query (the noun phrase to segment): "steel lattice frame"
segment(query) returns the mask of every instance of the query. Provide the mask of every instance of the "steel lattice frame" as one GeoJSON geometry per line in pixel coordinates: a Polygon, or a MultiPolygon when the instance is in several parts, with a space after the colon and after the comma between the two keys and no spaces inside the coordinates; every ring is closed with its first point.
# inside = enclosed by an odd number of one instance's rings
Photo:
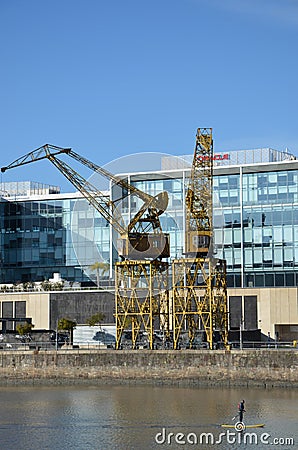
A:
{"type": "Polygon", "coordinates": [[[121,341],[123,333],[126,329],[131,329],[132,335],[131,345],[133,349],[137,348],[137,343],[140,331],[146,332],[148,337],[149,348],[154,349],[154,329],[162,330],[167,334],[169,329],[168,268],[168,263],[157,260],[146,260],[140,261],[126,260],[121,262],[117,262],[115,266],[115,286],[116,308],[115,314],[116,320],[116,349],[121,348],[121,341]]]}
{"type": "Polygon", "coordinates": [[[185,218],[185,257],[172,262],[173,308],[173,326],[174,348],[179,348],[179,341],[183,332],[188,331],[190,348],[192,347],[196,332],[201,329],[205,330],[210,350],[214,348],[214,331],[220,331],[223,344],[227,347],[228,322],[227,307],[226,272],[225,261],[213,258],[213,245],[212,241],[213,227],[213,141],[211,128],[198,128],[196,138],[196,142],[188,187],[185,202],[186,207],[185,218]]]}
{"type": "Polygon", "coordinates": [[[225,261],[211,258],[183,258],[185,259],[174,260],[172,264],[173,286],[173,333],[174,349],[178,349],[181,336],[183,332],[188,331],[190,349],[192,347],[197,331],[201,330],[205,330],[210,350],[214,348],[214,332],[215,330],[220,332],[223,345],[227,346],[227,329],[228,324],[227,301],[226,278],[226,266],[225,261]]]}
{"type": "Polygon", "coordinates": [[[186,209],[185,214],[186,218],[185,223],[185,252],[186,256],[191,257],[207,256],[210,251],[211,240],[213,229],[213,148],[212,129],[206,128],[199,128],[196,137],[196,142],[188,187],[185,199],[185,203],[186,209]]]}

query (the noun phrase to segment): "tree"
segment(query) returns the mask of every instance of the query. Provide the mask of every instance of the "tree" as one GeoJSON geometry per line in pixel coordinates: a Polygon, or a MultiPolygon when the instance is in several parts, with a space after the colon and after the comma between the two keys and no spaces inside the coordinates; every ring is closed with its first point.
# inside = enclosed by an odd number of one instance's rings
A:
{"type": "Polygon", "coordinates": [[[104,261],[98,262],[98,261],[91,265],[90,268],[92,271],[96,271],[97,286],[99,287],[100,279],[100,275],[103,276],[109,271],[109,263],[108,263],[104,261]]]}
{"type": "Polygon", "coordinates": [[[90,326],[100,325],[101,322],[105,319],[105,315],[103,313],[99,312],[99,313],[93,315],[85,321],[90,326]]]}
{"type": "Polygon", "coordinates": [[[30,341],[31,339],[30,334],[32,330],[33,327],[34,329],[34,325],[32,323],[26,322],[24,323],[20,323],[17,325],[16,326],[16,330],[18,334],[22,337],[22,342],[30,341]]]}
{"type": "Polygon", "coordinates": [[[22,336],[31,332],[33,327],[35,326],[31,323],[25,322],[26,323],[21,323],[16,326],[16,330],[20,336],[21,334],[22,336]]]}
{"type": "Polygon", "coordinates": [[[62,330],[67,331],[70,333],[70,344],[74,343],[73,342],[73,330],[76,326],[76,322],[66,318],[61,318],[60,320],[59,318],[58,324],[57,326],[58,330],[62,330]]]}

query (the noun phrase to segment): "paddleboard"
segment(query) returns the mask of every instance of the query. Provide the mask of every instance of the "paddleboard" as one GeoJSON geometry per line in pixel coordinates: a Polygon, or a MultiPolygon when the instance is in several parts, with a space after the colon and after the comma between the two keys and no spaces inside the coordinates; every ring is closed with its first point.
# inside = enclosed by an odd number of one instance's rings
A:
{"type": "MultiPolygon", "coordinates": [[[[246,425],[245,423],[245,429],[248,428],[261,428],[265,426],[265,424],[260,424],[246,425]]],[[[231,424],[222,424],[221,427],[228,428],[235,428],[235,425],[231,424]]]]}

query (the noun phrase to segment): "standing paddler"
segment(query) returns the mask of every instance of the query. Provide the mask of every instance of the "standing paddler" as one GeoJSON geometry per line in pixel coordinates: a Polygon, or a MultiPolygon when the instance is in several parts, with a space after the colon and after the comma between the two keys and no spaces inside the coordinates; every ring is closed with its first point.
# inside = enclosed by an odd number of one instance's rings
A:
{"type": "Polygon", "coordinates": [[[243,415],[245,411],[246,413],[245,406],[245,400],[243,400],[238,404],[239,420],[241,422],[243,422],[243,415]]]}

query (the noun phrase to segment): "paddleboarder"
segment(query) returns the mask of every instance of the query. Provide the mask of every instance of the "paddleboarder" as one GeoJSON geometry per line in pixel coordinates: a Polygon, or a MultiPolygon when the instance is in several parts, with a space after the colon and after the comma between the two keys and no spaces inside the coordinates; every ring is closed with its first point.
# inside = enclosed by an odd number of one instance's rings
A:
{"type": "Polygon", "coordinates": [[[241,422],[243,422],[243,415],[245,411],[246,413],[245,406],[245,400],[243,400],[238,404],[239,420],[241,422]]]}

